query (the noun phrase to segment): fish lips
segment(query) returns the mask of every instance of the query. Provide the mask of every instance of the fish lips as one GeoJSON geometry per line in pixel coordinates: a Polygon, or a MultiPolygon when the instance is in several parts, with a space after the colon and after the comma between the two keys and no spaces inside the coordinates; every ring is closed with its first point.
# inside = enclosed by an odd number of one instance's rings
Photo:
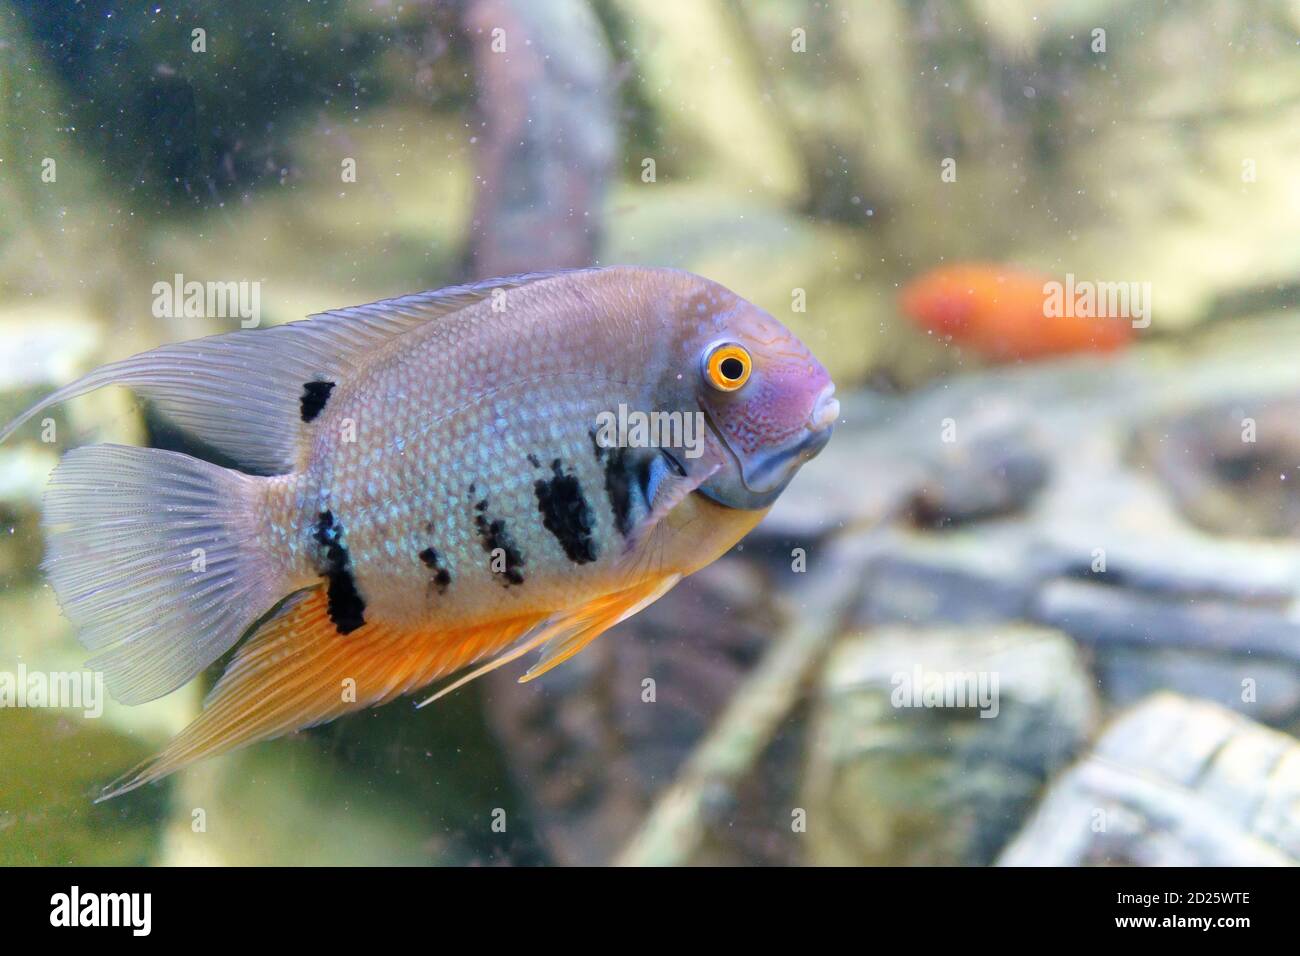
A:
{"type": "Polygon", "coordinates": [[[719,487],[712,482],[707,483],[698,490],[707,497],[728,507],[750,510],[760,510],[769,507],[784,490],[802,465],[816,456],[827,445],[833,430],[833,424],[823,424],[818,427],[806,427],[797,439],[762,454],[742,459],[719,434],[721,442],[736,463],[739,482],[728,482],[725,488],[719,487]]]}

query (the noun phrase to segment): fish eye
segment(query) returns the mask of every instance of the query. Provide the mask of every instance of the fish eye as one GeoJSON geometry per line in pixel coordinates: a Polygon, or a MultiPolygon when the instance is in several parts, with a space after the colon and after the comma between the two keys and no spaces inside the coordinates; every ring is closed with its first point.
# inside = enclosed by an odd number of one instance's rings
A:
{"type": "Polygon", "coordinates": [[[711,386],[721,391],[727,392],[736,391],[746,383],[752,371],[752,359],[748,351],[736,344],[728,343],[714,347],[706,355],[704,366],[705,377],[711,386]]]}

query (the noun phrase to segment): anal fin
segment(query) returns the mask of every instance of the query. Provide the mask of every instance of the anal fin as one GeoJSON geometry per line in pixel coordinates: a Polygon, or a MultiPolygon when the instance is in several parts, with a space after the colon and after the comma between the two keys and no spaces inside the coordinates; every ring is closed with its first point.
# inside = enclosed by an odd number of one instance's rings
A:
{"type": "Polygon", "coordinates": [[[524,683],[539,677],[575,655],[607,630],[644,609],[664,595],[681,580],[682,575],[674,573],[645,581],[637,586],[605,595],[577,608],[554,621],[547,629],[547,639],[539,659],[518,681],[524,683]]]}
{"type": "Polygon", "coordinates": [[[110,786],[98,800],[105,800],[161,778],[199,760],[337,718],[346,713],[384,703],[500,650],[539,625],[538,616],[506,619],[451,632],[401,631],[373,621],[343,636],[330,619],[326,592],[320,586],[294,597],[241,648],[209,696],[202,713],[157,755],[110,786]]]}
{"type": "Polygon", "coordinates": [[[558,614],[515,617],[452,631],[401,630],[371,621],[343,636],[329,616],[327,593],[321,585],[293,597],[238,652],[205,703],[204,711],[157,755],[108,787],[98,800],[108,799],[162,778],[197,761],[331,720],[350,712],[382,704],[486,658],[491,658],[427,699],[426,704],[540,646],[542,657],[519,681],[530,681],[572,657],[610,628],[648,606],[672,588],[683,575],[674,572],[653,577],[558,614]]]}
{"type": "Polygon", "coordinates": [[[470,682],[540,647],[543,652],[537,663],[519,679],[520,684],[531,681],[574,656],[607,630],[653,603],[681,580],[682,574],[673,573],[650,579],[636,586],[604,595],[574,609],[551,616],[492,659],[460,677],[419,703],[418,707],[424,707],[470,682]]]}

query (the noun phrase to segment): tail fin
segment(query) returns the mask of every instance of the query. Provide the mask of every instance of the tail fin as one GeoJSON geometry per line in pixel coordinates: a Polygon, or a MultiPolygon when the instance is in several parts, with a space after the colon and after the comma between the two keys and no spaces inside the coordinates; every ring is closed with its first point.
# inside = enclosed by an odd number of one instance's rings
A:
{"type": "Polygon", "coordinates": [[[254,509],[269,480],[247,476],[178,453],[146,448],[94,445],[68,451],[54,472],[45,501],[46,558],[44,565],[62,609],[77,627],[82,644],[97,653],[89,665],[104,672],[106,683],[114,698],[129,705],[150,700],[177,689],[218,658],[293,588],[259,541],[254,509]]]}

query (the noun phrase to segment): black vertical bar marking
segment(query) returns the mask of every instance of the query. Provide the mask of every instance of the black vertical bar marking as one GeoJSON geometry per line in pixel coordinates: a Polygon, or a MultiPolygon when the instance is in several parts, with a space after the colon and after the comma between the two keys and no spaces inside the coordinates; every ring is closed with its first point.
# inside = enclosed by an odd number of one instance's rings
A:
{"type": "Polygon", "coordinates": [[[633,466],[627,449],[622,447],[608,448],[602,445],[595,430],[589,430],[595,458],[604,468],[604,487],[614,518],[616,528],[622,537],[627,538],[633,526],[633,497],[634,481],[633,466]]]}
{"type": "Polygon", "coordinates": [[[642,484],[637,475],[637,463],[626,448],[609,449],[605,459],[605,490],[615,518],[615,525],[620,534],[626,538],[630,533],[634,524],[635,493],[639,491],[642,484]]]}
{"type": "Polygon", "coordinates": [[[357,588],[351,569],[350,555],[341,540],[342,528],[336,524],[331,511],[327,510],[320,513],[319,518],[313,529],[313,537],[324,549],[324,559],[320,574],[327,579],[328,613],[338,632],[345,635],[364,625],[365,603],[357,588]]]}
{"type": "Polygon", "coordinates": [[[553,478],[535,481],[535,492],[544,527],[553,534],[570,560],[579,565],[597,560],[599,549],[593,537],[595,516],[576,476],[564,473],[561,461],[557,458],[552,463],[553,478]]]}
{"type": "MultiPolygon", "coordinates": [[[[512,584],[522,584],[525,579],[521,569],[527,562],[507,528],[504,519],[491,519],[487,514],[488,500],[484,498],[474,504],[475,513],[474,520],[485,551],[488,553],[490,562],[494,553],[499,550],[505,557],[505,568],[499,573],[494,570],[489,562],[489,569],[496,573],[503,587],[508,587],[512,584]]],[[[475,486],[471,486],[472,493],[475,486]]]]}

